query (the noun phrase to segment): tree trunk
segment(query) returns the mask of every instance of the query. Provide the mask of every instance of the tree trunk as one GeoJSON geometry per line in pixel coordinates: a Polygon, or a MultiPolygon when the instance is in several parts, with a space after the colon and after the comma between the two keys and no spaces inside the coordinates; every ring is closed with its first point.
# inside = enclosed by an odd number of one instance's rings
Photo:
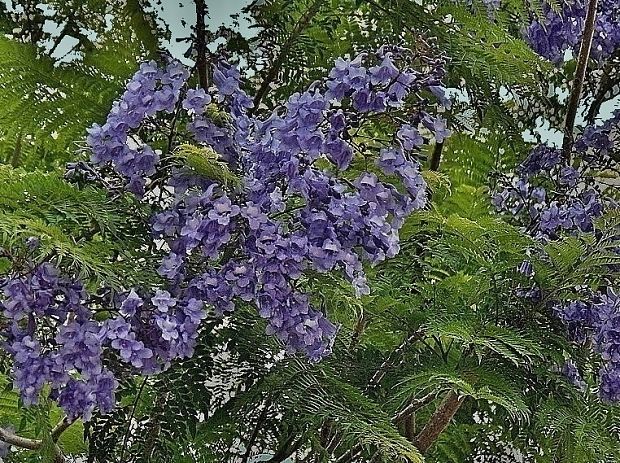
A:
{"type": "Polygon", "coordinates": [[[419,434],[415,438],[414,443],[421,453],[425,453],[433,444],[448,425],[464,401],[465,397],[460,397],[453,391],[449,391],[435,412],[419,434]]]}

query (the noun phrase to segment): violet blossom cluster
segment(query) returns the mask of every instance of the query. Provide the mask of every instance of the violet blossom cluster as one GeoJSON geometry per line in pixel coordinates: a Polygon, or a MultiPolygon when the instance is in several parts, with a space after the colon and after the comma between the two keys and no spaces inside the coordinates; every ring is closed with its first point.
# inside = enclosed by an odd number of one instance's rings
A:
{"type": "Polygon", "coordinates": [[[492,203],[498,210],[517,217],[521,223],[525,223],[529,232],[544,240],[557,237],[560,233],[578,231],[586,232],[592,231],[594,219],[601,216],[604,208],[604,201],[593,178],[588,175],[588,170],[592,165],[587,166],[583,165],[578,170],[568,163],[560,149],[539,144],[533,149],[514,175],[500,179],[499,190],[492,198],[492,203]]]}
{"type": "Polygon", "coordinates": [[[426,142],[421,133],[427,131],[441,141],[450,134],[443,120],[420,111],[398,129],[392,145],[381,149],[375,167],[362,172],[350,180],[341,179],[341,172],[347,170],[360,148],[355,143],[353,132],[374,116],[392,113],[403,107],[407,95],[425,89],[447,104],[440,82],[443,72],[438,61],[430,74],[397,68],[397,61],[407,50],[385,47],[375,54],[363,54],[353,59],[339,59],[326,81],[313,84],[308,90],[292,95],[285,105],[263,119],[249,117],[251,100],[240,88],[239,72],[224,62],[214,73],[214,95],[201,90],[189,91],[183,107],[191,109],[193,117],[188,127],[199,142],[209,145],[243,177],[243,191],[228,191],[220,184],[201,185],[174,175],[170,182],[176,196],[173,207],[156,215],[153,226],[155,233],[165,239],[171,251],[160,268],[160,273],[176,284],[189,279],[189,291],[221,313],[233,310],[236,301],[252,302],[268,323],[267,331],[284,342],[289,352],[303,351],[310,359],[317,360],[328,354],[337,328],[311,305],[309,296],[299,289],[305,270],[321,272],[343,271],[358,295],[370,293],[362,266],[364,261],[375,264],[399,252],[398,231],[407,215],[426,204],[425,183],[413,155],[426,142]],[[204,109],[212,100],[227,105],[231,123],[225,125],[214,122],[204,109]],[[187,262],[197,254],[213,263],[203,275],[186,275],[187,262]],[[380,172],[399,179],[402,189],[379,179],[380,172]],[[332,168],[321,163],[328,160],[332,168]]]}
{"type": "Polygon", "coordinates": [[[146,179],[155,172],[159,159],[159,154],[137,136],[137,129],[144,123],[145,119],[155,116],[159,112],[172,112],[179,98],[180,91],[189,76],[189,72],[179,61],[171,60],[162,69],[153,61],[144,63],[126,86],[126,90],[120,99],[115,102],[104,125],[94,124],[88,131],[87,143],[91,152],[91,162],[96,165],[111,163],[116,172],[126,179],[128,190],[139,196],[143,195],[146,179]]]}
{"type": "Polygon", "coordinates": [[[571,384],[581,391],[583,391],[586,389],[587,385],[578,369],[576,364],[573,361],[569,360],[562,365],[561,372],[571,384]]]}
{"type": "MultiPolygon", "coordinates": [[[[566,51],[571,50],[574,57],[578,54],[584,27],[588,2],[584,0],[573,0],[562,3],[561,11],[555,11],[546,2],[543,6],[543,17],[534,19],[524,31],[525,38],[533,49],[542,56],[558,64],[564,61],[566,51]]],[[[600,0],[598,6],[591,55],[593,59],[600,61],[607,59],[615,52],[620,45],[620,23],[618,19],[620,15],[620,4],[615,0],[600,0]]]]}
{"type": "Polygon", "coordinates": [[[620,110],[616,110],[608,120],[601,124],[588,125],[574,142],[570,160],[565,157],[560,149],[542,144],[533,148],[526,159],[520,164],[514,175],[505,176],[499,179],[497,190],[492,199],[493,204],[497,210],[515,218],[520,224],[524,225],[531,234],[544,240],[553,239],[563,232],[588,232],[593,230],[594,220],[602,215],[606,207],[615,206],[616,202],[612,197],[605,194],[605,179],[598,176],[602,172],[614,168],[620,146],[620,110]]]}
{"type": "MultiPolygon", "coordinates": [[[[620,141],[620,111],[616,111],[611,118],[601,124],[587,126],[574,143],[570,161],[565,157],[560,149],[542,145],[535,147],[521,164],[514,175],[499,180],[499,188],[492,200],[497,209],[522,225],[527,232],[543,242],[556,239],[563,235],[594,231],[594,220],[608,210],[617,207],[617,203],[609,191],[601,172],[615,169],[620,141]]],[[[549,301],[554,313],[565,323],[570,339],[580,344],[591,340],[601,356],[602,364],[599,374],[599,393],[604,400],[616,402],[620,399],[620,304],[613,288],[604,287],[599,290],[589,291],[581,295],[582,300],[566,301],[549,301]]]]}
{"type": "Polygon", "coordinates": [[[566,302],[555,306],[555,310],[558,315],[567,325],[573,340],[581,343],[591,338],[596,349],[600,353],[602,364],[599,373],[599,394],[602,399],[608,402],[620,402],[620,299],[612,288],[608,288],[605,292],[593,295],[590,300],[566,302]]]}
{"type": "Polygon", "coordinates": [[[88,421],[95,407],[104,413],[115,407],[115,392],[118,382],[113,372],[104,362],[104,350],[113,353],[118,361],[130,365],[142,373],[156,373],[167,367],[173,359],[191,356],[199,325],[206,315],[203,309],[203,302],[190,297],[172,297],[167,291],[159,290],[150,297],[141,297],[133,290],[123,296],[96,302],[78,279],[63,274],[50,263],[38,264],[29,274],[7,278],[1,285],[4,297],[0,306],[9,325],[3,333],[3,346],[13,357],[14,384],[26,406],[36,403],[44,386],[50,386],[50,397],[55,399],[70,419],[81,418],[88,421]],[[98,321],[95,314],[102,311],[111,312],[111,317],[98,321]]]}
{"type": "Polygon", "coordinates": [[[153,238],[168,251],[157,268],[165,283],[159,288],[125,288],[121,294],[108,290],[105,297],[89,294],[78,280],[45,262],[27,272],[19,271],[2,283],[4,316],[9,322],[4,337],[5,348],[12,354],[15,385],[26,404],[35,403],[45,385],[70,418],[89,419],[94,409],[105,413],[114,407],[118,371],[132,370],[147,375],[165,370],[174,359],[192,356],[201,323],[210,310],[221,316],[242,303],[253,305],[267,324],[267,334],[276,336],[290,353],[301,352],[314,361],[330,353],[337,329],[321,310],[314,308],[308,288],[307,272],[338,272],[348,279],[357,295],[370,293],[363,266],[380,262],[399,253],[398,232],[406,217],[426,204],[426,185],[415,156],[432,137],[441,142],[450,134],[445,121],[424,111],[435,100],[448,107],[441,81],[443,60],[416,56],[410,50],[383,46],[379,51],[337,61],[328,78],[289,98],[286,104],[263,117],[251,115],[252,101],[242,89],[238,70],[223,62],[214,71],[212,89],[184,89],[188,73],[179,63],[170,60],[162,70],[154,63],[144,64],[128,84],[126,92],[114,105],[105,125],[90,128],[88,142],[101,179],[117,175],[138,198],[148,194],[153,174],[165,178],[159,201],[146,197],[158,209],[152,218],[153,238]],[[157,130],[156,113],[186,117],[188,130],[200,145],[213,151],[239,183],[207,177],[187,166],[173,167],[177,156],[163,167],[153,149],[135,134],[157,130]],[[363,130],[377,118],[394,123],[394,135],[365,148],[370,133],[363,130]],[[406,98],[415,93],[417,108],[404,112],[406,98]],[[423,60],[424,73],[413,68],[415,60],[423,60]]]}

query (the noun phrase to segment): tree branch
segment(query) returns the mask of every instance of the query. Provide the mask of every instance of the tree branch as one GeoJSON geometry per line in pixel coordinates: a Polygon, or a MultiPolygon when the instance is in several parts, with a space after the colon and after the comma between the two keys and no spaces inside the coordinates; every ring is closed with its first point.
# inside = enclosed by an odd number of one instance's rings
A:
{"type": "Polygon", "coordinates": [[[268,411],[269,405],[269,401],[267,400],[257,419],[257,421],[252,433],[249,438],[245,452],[241,459],[241,463],[246,463],[251,455],[252,448],[257,438],[261,428],[265,421],[268,411]]]}
{"type": "Polygon", "coordinates": [[[424,427],[416,437],[413,443],[421,453],[425,453],[433,444],[448,425],[464,401],[465,397],[459,395],[455,392],[451,390],[446,395],[443,400],[424,427]]]}
{"type": "Polygon", "coordinates": [[[66,416],[54,426],[51,431],[51,437],[53,442],[57,442],[60,437],[65,430],[71,426],[74,422],[74,420],[71,420],[66,416]]]}
{"type": "Polygon", "coordinates": [[[276,451],[272,457],[268,461],[271,463],[281,463],[285,460],[289,458],[292,454],[300,448],[303,442],[302,436],[297,439],[293,433],[276,451]]]}
{"type": "Polygon", "coordinates": [[[257,110],[262,100],[269,92],[272,84],[275,80],[282,65],[287,55],[300,33],[306,28],[313,18],[318,12],[324,0],[315,0],[313,3],[299,19],[294,26],[276,58],[269,69],[258,90],[255,96],[253,108],[248,111],[251,115],[257,110]]]}
{"type": "Polygon", "coordinates": [[[0,428],[0,440],[11,445],[25,449],[32,450],[36,450],[40,449],[42,445],[42,441],[37,439],[32,439],[19,436],[15,434],[4,428],[0,428]]]}
{"type": "MultiPolygon", "coordinates": [[[[39,450],[43,445],[43,441],[39,439],[33,439],[19,436],[4,428],[0,427],[0,440],[11,445],[25,449],[32,450],[39,450]]],[[[55,444],[59,439],[62,434],[74,421],[65,416],[62,420],[57,423],[51,430],[50,436],[52,441],[55,444]]],[[[61,455],[60,449],[55,446],[56,459],[60,461],[61,455]]]]}
{"type": "Polygon", "coordinates": [[[209,86],[208,80],[207,57],[205,18],[207,11],[205,0],[195,0],[196,22],[196,26],[195,30],[196,36],[196,67],[198,75],[200,87],[206,91],[209,86]]]}
{"type": "Polygon", "coordinates": [[[603,70],[603,74],[600,81],[599,86],[585,119],[588,124],[593,124],[598,114],[608,92],[612,90],[614,86],[620,84],[620,76],[617,75],[612,78],[611,73],[617,63],[617,58],[620,58],[620,50],[617,50],[606,64],[603,70]]]}
{"type": "Polygon", "coordinates": [[[428,394],[422,398],[413,400],[402,410],[393,416],[392,421],[395,423],[405,418],[422,407],[430,403],[435,397],[435,392],[428,394]]]}
{"type": "Polygon", "coordinates": [[[432,171],[437,171],[439,167],[441,159],[441,156],[444,144],[443,142],[439,143],[436,143],[434,147],[430,162],[430,167],[428,168],[432,171]]]}
{"type": "Polygon", "coordinates": [[[132,405],[131,412],[129,417],[127,421],[127,426],[124,435],[121,449],[120,454],[120,462],[122,463],[124,455],[127,445],[130,432],[131,426],[137,407],[138,403],[147,381],[147,377],[145,377],[142,382],[132,405]]]}
{"type": "Polygon", "coordinates": [[[383,363],[378,368],[371,378],[366,389],[366,391],[377,387],[389,369],[403,352],[408,345],[420,339],[424,333],[420,328],[401,342],[401,344],[391,353],[390,353],[383,363]]]}
{"type": "Polygon", "coordinates": [[[565,122],[562,149],[564,157],[569,160],[574,140],[574,127],[589,58],[595,29],[595,23],[598,0],[589,0],[587,12],[582,39],[580,47],[573,85],[569,99],[565,122]]]}
{"type": "MultiPolygon", "coordinates": [[[[419,399],[412,400],[404,409],[394,415],[391,419],[392,423],[396,424],[400,421],[412,418],[415,411],[428,404],[435,398],[435,393],[430,393],[419,399]]],[[[338,458],[335,463],[346,463],[354,461],[362,454],[363,450],[361,445],[357,444],[338,458]]],[[[416,422],[412,420],[408,423],[405,423],[405,428],[409,427],[411,431],[413,426],[416,422]]],[[[410,439],[414,436],[404,436],[410,439]]],[[[407,433],[407,429],[405,429],[405,434],[407,433]]]]}

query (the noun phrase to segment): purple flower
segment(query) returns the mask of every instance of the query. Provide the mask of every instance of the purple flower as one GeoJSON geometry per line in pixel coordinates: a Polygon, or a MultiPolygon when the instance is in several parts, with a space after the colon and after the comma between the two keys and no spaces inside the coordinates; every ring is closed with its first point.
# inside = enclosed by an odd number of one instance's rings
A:
{"type": "Polygon", "coordinates": [[[435,135],[435,139],[437,143],[442,143],[451,135],[451,131],[447,129],[447,121],[439,117],[434,117],[427,115],[421,120],[425,126],[435,135]]]}
{"type": "Polygon", "coordinates": [[[452,103],[450,99],[446,97],[446,93],[444,88],[440,86],[429,86],[428,88],[439,101],[440,104],[447,109],[451,109],[452,103]]]}
{"type": "Polygon", "coordinates": [[[160,311],[166,313],[172,307],[176,305],[177,301],[173,296],[172,298],[168,291],[162,290],[157,290],[155,294],[151,299],[151,301],[156,308],[160,311]]]}
{"type": "Polygon", "coordinates": [[[186,96],[183,102],[183,108],[187,110],[191,110],[195,113],[200,115],[204,113],[206,107],[211,101],[211,97],[202,89],[188,89],[186,96]]]}
{"type": "Polygon", "coordinates": [[[387,53],[383,59],[380,65],[371,67],[369,71],[371,78],[371,82],[373,85],[384,84],[390,83],[393,80],[399,75],[399,70],[394,64],[391,58],[391,53],[387,53]]]}
{"type": "Polygon", "coordinates": [[[137,308],[143,305],[143,301],[134,290],[131,290],[127,296],[126,296],[121,305],[120,308],[121,313],[128,316],[133,316],[136,312],[137,308]]]}
{"type": "Polygon", "coordinates": [[[132,331],[127,337],[114,339],[111,344],[113,348],[117,349],[122,360],[133,365],[133,367],[140,368],[144,365],[144,361],[153,357],[153,353],[150,348],[145,348],[144,343],[135,339],[135,335],[132,331]]]}
{"type": "Polygon", "coordinates": [[[251,201],[247,203],[246,202],[246,206],[241,208],[240,211],[241,215],[248,220],[248,224],[252,230],[257,230],[261,228],[261,226],[267,223],[268,219],[267,215],[261,211],[260,207],[251,201]]]}
{"type": "Polygon", "coordinates": [[[397,136],[401,141],[405,150],[410,150],[421,147],[424,142],[423,138],[419,133],[417,129],[408,124],[403,124],[397,133],[397,136]]]}

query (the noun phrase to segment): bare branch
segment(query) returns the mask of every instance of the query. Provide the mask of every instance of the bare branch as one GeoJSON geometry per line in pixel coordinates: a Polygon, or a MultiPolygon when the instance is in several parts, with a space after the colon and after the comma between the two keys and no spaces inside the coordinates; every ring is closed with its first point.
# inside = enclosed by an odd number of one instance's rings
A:
{"type": "Polygon", "coordinates": [[[25,449],[32,450],[36,450],[40,449],[42,445],[42,441],[37,439],[32,439],[19,436],[15,434],[4,428],[0,428],[0,440],[11,445],[25,449]]]}
{"type": "Polygon", "coordinates": [[[465,398],[464,396],[459,396],[456,392],[451,390],[446,395],[441,403],[431,417],[422,430],[416,437],[413,443],[421,453],[425,453],[433,444],[448,425],[456,413],[463,403],[465,398]]]}
{"type": "Polygon", "coordinates": [[[606,96],[614,87],[620,83],[620,75],[616,74],[612,77],[612,73],[617,62],[620,57],[620,50],[617,50],[603,68],[603,74],[591,105],[585,119],[588,124],[593,124],[599,112],[602,105],[606,101],[606,96]]]}
{"type": "Polygon", "coordinates": [[[435,392],[428,394],[422,398],[413,400],[402,410],[395,415],[392,419],[393,422],[397,422],[405,418],[413,413],[422,407],[430,403],[435,397],[435,392]]]}
{"type": "Polygon", "coordinates": [[[573,85],[569,99],[564,128],[564,134],[562,148],[564,157],[569,161],[574,139],[574,127],[587,67],[592,45],[593,37],[595,29],[595,22],[598,3],[598,0],[589,0],[587,14],[581,43],[578,58],[578,62],[573,81],[573,85]]]}
{"type": "Polygon", "coordinates": [[[373,375],[370,380],[366,390],[367,391],[377,387],[391,366],[396,362],[408,345],[420,339],[424,333],[421,329],[417,329],[414,333],[410,335],[391,353],[388,356],[373,375]]]}
{"type": "Polygon", "coordinates": [[[71,420],[66,416],[54,426],[51,431],[51,437],[54,442],[57,442],[63,432],[73,424],[74,420],[71,420]]]}
{"type": "Polygon", "coordinates": [[[287,55],[300,33],[307,27],[319,10],[324,0],[315,0],[313,3],[299,19],[294,26],[276,58],[269,69],[258,90],[255,96],[253,108],[248,111],[252,114],[257,110],[262,100],[268,93],[272,84],[275,80],[282,65],[287,55]]]}
{"type": "Polygon", "coordinates": [[[205,17],[207,13],[207,8],[204,0],[195,0],[196,22],[196,26],[195,30],[196,36],[196,41],[195,43],[197,56],[196,59],[196,67],[198,75],[200,87],[206,91],[209,85],[208,80],[207,57],[206,36],[205,21],[205,17]]]}

